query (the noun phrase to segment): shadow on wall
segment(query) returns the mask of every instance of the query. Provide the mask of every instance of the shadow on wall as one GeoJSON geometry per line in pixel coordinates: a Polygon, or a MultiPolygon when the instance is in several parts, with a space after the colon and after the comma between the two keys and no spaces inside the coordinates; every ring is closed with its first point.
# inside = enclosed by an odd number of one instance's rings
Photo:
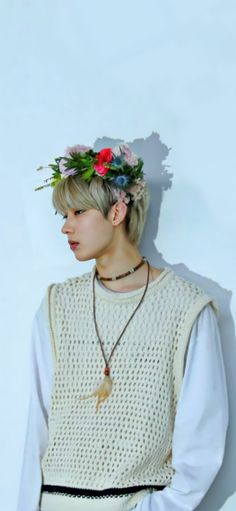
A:
{"type": "Polygon", "coordinates": [[[169,165],[164,163],[171,149],[166,146],[160,139],[159,134],[155,132],[145,139],[136,139],[131,142],[107,137],[100,138],[95,141],[94,150],[98,151],[105,147],[112,147],[117,144],[126,142],[135,153],[144,160],[143,169],[145,173],[144,177],[149,186],[151,201],[141,242],[139,246],[140,252],[146,255],[152,265],[160,268],[165,266],[173,269],[175,273],[190,281],[194,282],[207,292],[211,296],[217,300],[220,309],[219,322],[226,373],[228,388],[230,412],[230,422],[228,430],[224,462],[206,496],[198,507],[198,511],[217,511],[221,509],[226,501],[236,491],[235,473],[236,438],[234,432],[234,425],[236,421],[236,409],[234,396],[236,387],[236,373],[235,368],[236,352],[235,333],[234,324],[230,308],[232,292],[221,287],[218,283],[191,271],[184,263],[174,264],[166,261],[158,250],[154,242],[157,237],[159,219],[164,192],[172,187],[173,174],[168,171],[169,165]]]}
{"type": "MultiPolygon", "coordinates": [[[[170,166],[164,163],[169,154],[170,149],[161,141],[158,133],[153,133],[145,139],[136,139],[132,142],[127,142],[132,151],[142,158],[144,162],[143,170],[145,174],[144,179],[148,184],[151,197],[150,206],[148,212],[145,226],[141,242],[139,246],[141,252],[148,256],[151,263],[152,264],[164,262],[160,258],[153,241],[156,237],[160,213],[161,204],[163,196],[163,192],[171,187],[173,174],[169,173],[167,169],[170,166]]],[[[113,147],[117,144],[125,142],[123,140],[104,137],[96,140],[94,147],[95,151],[99,151],[105,147],[113,147]]]]}

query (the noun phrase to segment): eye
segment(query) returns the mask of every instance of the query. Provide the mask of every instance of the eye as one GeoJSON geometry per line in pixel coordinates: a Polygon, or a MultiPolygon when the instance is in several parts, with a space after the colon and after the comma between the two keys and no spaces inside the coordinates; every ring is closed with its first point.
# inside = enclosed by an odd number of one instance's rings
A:
{"type": "MultiPolygon", "coordinates": [[[[84,211],[82,210],[77,210],[73,213],[76,214],[84,211]]],[[[65,215],[61,217],[63,218],[61,219],[66,219],[67,217],[67,215],[65,215]]]]}

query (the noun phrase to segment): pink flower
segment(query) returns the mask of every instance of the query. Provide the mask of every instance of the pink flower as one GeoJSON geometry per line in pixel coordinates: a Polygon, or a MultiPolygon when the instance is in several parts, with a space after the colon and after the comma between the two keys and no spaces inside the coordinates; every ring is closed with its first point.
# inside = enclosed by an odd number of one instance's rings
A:
{"type": "Polygon", "coordinates": [[[138,158],[132,153],[133,154],[125,155],[124,157],[125,161],[132,167],[136,166],[138,163],[138,158]]]}
{"type": "Polygon", "coordinates": [[[145,181],[140,178],[137,178],[134,183],[129,189],[129,191],[132,195],[134,200],[135,201],[141,198],[144,194],[145,185],[145,181]]]}
{"type": "Polygon", "coordinates": [[[122,144],[121,146],[121,150],[124,156],[124,160],[131,166],[134,166],[138,164],[138,158],[130,149],[127,144],[122,144]]]}
{"type": "Polygon", "coordinates": [[[119,145],[117,146],[115,146],[112,150],[112,152],[115,157],[119,157],[121,154],[121,150],[119,145]]]}
{"type": "Polygon", "coordinates": [[[80,145],[78,144],[71,147],[67,147],[65,150],[65,156],[70,156],[74,153],[84,153],[90,150],[92,148],[84,145],[80,145]]]}
{"type": "Polygon", "coordinates": [[[123,155],[124,160],[132,167],[137,165],[138,163],[138,158],[131,150],[127,144],[120,144],[119,146],[115,146],[112,150],[113,153],[115,157],[119,157],[123,155]]]}
{"type": "Polygon", "coordinates": [[[122,153],[125,154],[127,152],[131,152],[131,151],[128,145],[124,143],[125,144],[121,144],[120,147],[122,153]]]}
{"type": "Polygon", "coordinates": [[[127,193],[123,190],[117,189],[118,188],[113,188],[114,195],[118,202],[122,202],[122,201],[126,203],[127,205],[130,201],[130,197],[125,194],[127,193]]]}

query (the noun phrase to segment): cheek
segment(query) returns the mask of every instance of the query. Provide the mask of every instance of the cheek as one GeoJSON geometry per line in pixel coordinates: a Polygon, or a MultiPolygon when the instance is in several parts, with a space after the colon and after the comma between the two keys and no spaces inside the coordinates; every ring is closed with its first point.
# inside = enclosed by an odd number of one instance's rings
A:
{"type": "Polygon", "coordinates": [[[110,224],[102,219],[103,220],[98,219],[100,220],[86,222],[83,228],[83,233],[90,238],[94,240],[102,240],[107,241],[111,238],[112,234],[112,229],[110,224]]]}

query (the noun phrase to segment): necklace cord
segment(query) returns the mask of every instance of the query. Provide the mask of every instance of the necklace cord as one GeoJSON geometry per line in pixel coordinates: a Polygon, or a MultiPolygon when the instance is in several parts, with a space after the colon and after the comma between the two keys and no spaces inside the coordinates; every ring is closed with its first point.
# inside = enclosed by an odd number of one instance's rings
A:
{"type": "Polygon", "coordinates": [[[108,359],[108,361],[106,358],[103,346],[103,344],[98,331],[98,327],[96,319],[95,300],[95,283],[96,271],[94,272],[93,281],[93,315],[95,327],[97,335],[101,348],[106,367],[110,367],[108,365],[110,360],[119,341],[125,331],[131,320],[143,301],[148,288],[149,280],[150,265],[146,257],[144,262],[147,262],[148,267],[146,284],[145,287],[143,294],[137,306],[134,310],[131,316],[123,329],[114,346],[108,359]]]}

